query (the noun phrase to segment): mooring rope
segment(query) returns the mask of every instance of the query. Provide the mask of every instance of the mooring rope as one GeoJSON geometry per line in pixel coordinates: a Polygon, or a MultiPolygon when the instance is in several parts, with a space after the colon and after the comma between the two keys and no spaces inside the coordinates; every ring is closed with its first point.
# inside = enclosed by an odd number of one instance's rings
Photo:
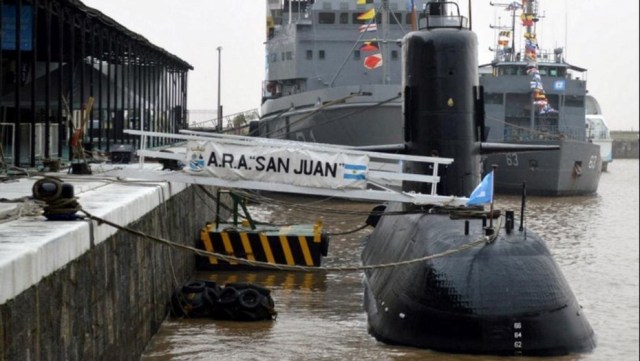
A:
{"type": "Polygon", "coordinates": [[[200,256],[210,257],[214,257],[227,262],[235,262],[239,264],[255,267],[289,271],[320,272],[347,272],[360,271],[389,268],[408,265],[451,255],[474,247],[479,245],[493,242],[498,237],[499,231],[490,236],[481,236],[476,240],[460,246],[454,249],[431,255],[404,261],[374,265],[368,265],[337,267],[315,267],[296,265],[283,265],[260,261],[254,261],[204,250],[170,241],[159,237],[149,235],[144,233],[115,223],[94,215],[81,207],[80,211],[90,218],[96,221],[100,224],[104,223],[120,230],[166,245],[170,247],[189,251],[200,256]]]}
{"type": "MultiPolygon", "coordinates": [[[[77,201],[77,197],[73,196],[67,197],[63,195],[64,189],[62,180],[56,177],[48,176],[35,182],[32,187],[33,197],[47,204],[43,207],[45,216],[74,213],[80,210],[81,207],[77,201]],[[52,191],[43,189],[43,184],[51,183],[55,184],[53,193],[52,191]]],[[[73,191],[71,190],[67,192],[73,193],[73,191]]]]}
{"type": "MultiPolygon", "coordinates": [[[[285,265],[259,261],[255,261],[205,250],[149,235],[140,231],[112,222],[92,214],[78,204],[76,196],[72,196],[72,191],[67,190],[68,194],[64,195],[62,179],[48,176],[34,183],[32,190],[35,198],[45,203],[45,214],[53,215],[79,211],[85,214],[89,219],[97,221],[98,225],[106,224],[115,228],[170,247],[191,252],[199,256],[208,257],[214,257],[227,262],[232,262],[253,267],[291,271],[318,272],[342,272],[361,271],[397,267],[422,262],[455,254],[482,244],[492,243],[497,237],[501,226],[497,226],[497,231],[491,235],[484,235],[473,241],[455,248],[439,253],[414,259],[397,262],[374,265],[366,265],[335,267],[318,266],[314,267],[298,265],[285,265]],[[54,189],[40,187],[48,182],[56,184],[54,189]]],[[[352,233],[362,229],[367,226],[364,225],[355,230],[333,234],[338,235],[352,233]]]]}

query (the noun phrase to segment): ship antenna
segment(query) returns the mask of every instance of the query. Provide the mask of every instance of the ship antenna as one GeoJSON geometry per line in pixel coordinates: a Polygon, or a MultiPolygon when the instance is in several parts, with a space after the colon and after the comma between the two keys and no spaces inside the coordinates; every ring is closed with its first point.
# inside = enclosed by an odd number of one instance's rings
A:
{"type": "Polygon", "coordinates": [[[468,0],[468,4],[469,18],[469,30],[472,31],[472,7],[471,0],[468,0]]]}
{"type": "MultiPolygon", "coordinates": [[[[519,230],[521,233],[524,229],[525,208],[526,206],[526,182],[523,182],[522,187],[521,208],[520,221],[519,230]]],[[[526,231],[525,233],[525,240],[526,238],[526,231]]]]}

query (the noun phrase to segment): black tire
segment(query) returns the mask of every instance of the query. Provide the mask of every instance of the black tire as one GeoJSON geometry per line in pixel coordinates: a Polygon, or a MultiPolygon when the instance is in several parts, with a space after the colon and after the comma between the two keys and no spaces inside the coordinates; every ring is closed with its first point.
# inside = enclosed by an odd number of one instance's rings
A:
{"type": "Polygon", "coordinates": [[[215,288],[211,288],[207,287],[202,294],[203,294],[203,299],[206,306],[211,308],[215,308],[217,305],[219,301],[220,296],[220,292],[219,290],[215,288]]]}
{"type": "Polygon", "coordinates": [[[248,288],[239,292],[238,301],[241,307],[246,310],[253,310],[261,304],[262,300],[265,296],[264,296],[256,290],[252,288],[248,288]]]}
{"type": "Polygon", "coordinates": [[[261,306],[266,309],[270,311],[272,311],[275,307],[275,305],[273,300],[271,296],[265,296],[261,301],[261,306]]]}
{"type": "Polygon", "coordinates": [[[205,288],[209,288],[220,289],[220,287],[216,282],[212,281],[205,280],[203,281],[205,284],[205,288]]]}
{"type": "Polygon", "coordinates": [[[222,291],[220,294],[218,302],[221,306],[225,307],[229,307],[230,306],[235,305],[238,300],[239,292],[236,288],[228,286],[226,286],[222,291]]]}
{"type": "Polygon", "coordinates": [[[193,300],[191,302],[191,309],[187,316],[192,317],[206,317],[211,314],[210,309],[206,304],[204,298],[203,293],[197,293],[193,300]]]}
{"type": "Polygon", "coordinates": [[[227,287],[232,287],[238,290],[251,289],[253,289],[257,291],[261,294],[265,296],[269,296],[271,292],[269,289],[255,284],[249,283],[238,282],[236,283],[229,283],[224,286],[227,287]]]}
{"type": "Polygon", "coordinates": [[[205,282],[203,281],[190,281],[183,285],[182,290],[183,293],[199,293],[203,292],[206,286],[205,282]]]}

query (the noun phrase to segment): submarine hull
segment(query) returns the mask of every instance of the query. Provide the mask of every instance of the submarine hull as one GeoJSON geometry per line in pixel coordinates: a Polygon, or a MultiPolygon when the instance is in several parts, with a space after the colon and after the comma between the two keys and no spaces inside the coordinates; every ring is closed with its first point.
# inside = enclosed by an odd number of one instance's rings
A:
{"type": "MultiPolygon", "coordinates": [[[[364,275],[365,295],[364,306],[368,316],[369,332],[380,341],[448,352],[505,355],[560,355],[577,352],[587,352],[595,348],[595,335],[560,270],[542,239],[531,231],[524,232],[514,231],[508,234],[503,228],[492,243],[483,243],[450,255],[392,268],[368,270],[364,275]]],[[[408,215],[382,217],[374,231],[367,239],[363,255],[363,264],[395,263],[435,255],[458,248],[484,237],[482,219],[469,219],[469,233],[465,235],[464,220],[450,218],[449,214],[412,214],[408,215]]],[[[389,205],[388,211],[403,211],[402,204],[389,205]]]]}
{"type": "MultiPolygon", "coordinates": [[[[491,219],[486,226],[480,217],[491,215],[479,206],[454,208],[443,205],[413,205],[389,204],[383,214],[373,213],[368,222],[376,228],[367,238],[362,255],[363,264],[367,266],[402,263],[394,267],[372,267],[365,272],[364,306],[367,313],[370,333],[381,341],[449,352],[506,355],[559,355],[592,350],[595,346],[595,336],[574,295],[541,237],[529,230],[513,230],[514,216],[491,219]],[[502,220],[510,227],[498,227],[502,220]]],[[[450,26],[450,2],[438,1],[427,4],[426,29],[407,34],[403,39],[403,104],[405,140],[408,154],[453,158],[454,162],[443,169],[430,169],[427,163],[404,162],[403,167],[409,173],[437,175],[439,179],[436,190],[439,195],[468,196],[480,182],[480,146],[485,133],[482,90],[478,85],[477,39],[474,33],[462,26],[450,26]],[[428,24],[446,23],[444,27],[434,28],[428,24]]],[[[425,193],[432,192],[430,183],[404,182],[402,191],[425,193]]]]}

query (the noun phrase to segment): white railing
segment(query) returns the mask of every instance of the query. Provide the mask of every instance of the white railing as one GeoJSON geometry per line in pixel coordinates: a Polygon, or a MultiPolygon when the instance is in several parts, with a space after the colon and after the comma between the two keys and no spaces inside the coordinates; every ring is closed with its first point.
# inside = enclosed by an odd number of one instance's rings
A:
{"type": "MultiPolygon", "coordinates": [[[[140,162],[139,168],[127,168],[118,171],[118,176],[130,178],[171,181],[183,183],[203,184],[229,188],[237,188],[378,201],[393,201],[407,203],[458,206],[465,205],[469,198],[437,195],[435,190],[440,179],[438,172],[439,165],[450,165],[454,159],[362,151],[353,148],[334,145],[232,135],[191,131],[183,131],[179,134],[174,134],[128,130],[125,133],[141,136],[142,148],[137,151],[140,162]],[[286,172],[272,168],[271,173],[282,173],[276,176],[267,172],[257,173],[258,169],[256,159],[262,156],[268,160],[267,154],[275,154],[279,157],[289,157],[297,162],[316,162],[318,156],[328,157],[321,164],[339,164],[334,169],[344,166],[344,175],[348,172],[343,160],[359,162],[358,179],[341,183],[323,183],[321,179],[305,183],[296,182],[294,178],[305,179],[311,178],[300,178],[300,172],[294,172],[294,167],[289,168],[287,163],[286,172]],[[401,167],[382,167],[378,169],[371,169],[369,165],[373,163],[400,164],[404,162],[418,162],[432,164],[433,171],[432,175],[404,173],[401,167]],[[160,137],[186,141],[189,145],[177,147],[170,152],[145,149],[149,137],[160,137]],[[431,184],[432,194],[425,194],[401,191],[385,186],[390,181],[411,181],[431,184]],[[163,170],[144,167],[145,157],[174,160],[183,163],[179,170],[163,170]],[[245,163],[237,162],[240,157],[245,158],[245,163]],[[226,157],[228,162],[222,159],[226,157]]],[[[338,178],[343,181],[340,168],[338,178]]],[[[324,168],[317,172],[323,173],[324,168]]]]}

